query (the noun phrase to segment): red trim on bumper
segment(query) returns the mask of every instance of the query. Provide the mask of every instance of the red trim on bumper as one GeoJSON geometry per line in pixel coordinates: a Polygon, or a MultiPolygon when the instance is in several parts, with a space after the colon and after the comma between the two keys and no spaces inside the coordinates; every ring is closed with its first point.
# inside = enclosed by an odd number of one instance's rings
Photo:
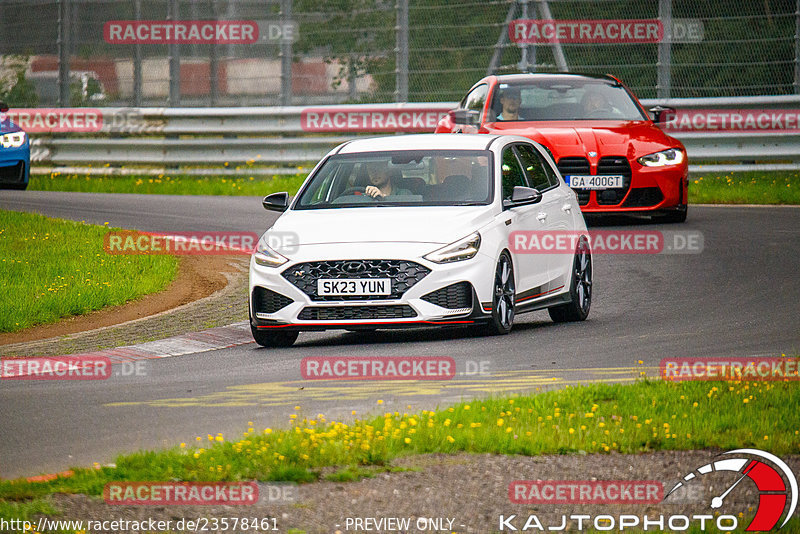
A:
{"type": "Polygon", "coordinates": [[[405,321],[388,323],[386,322],[381,323],[371,322],[345,322],[325,323],[321,322],[297,323],[281,325],[271,325],[257,326],[258,329],[280,328],[310,326],[345,326],[366,325],[375,326],[386,325],[419,324],[444,325],[445,324],[472,324],[475,322],[471,320],[451,321],[430,321],[423,320],[419,321],[405,321]]]}

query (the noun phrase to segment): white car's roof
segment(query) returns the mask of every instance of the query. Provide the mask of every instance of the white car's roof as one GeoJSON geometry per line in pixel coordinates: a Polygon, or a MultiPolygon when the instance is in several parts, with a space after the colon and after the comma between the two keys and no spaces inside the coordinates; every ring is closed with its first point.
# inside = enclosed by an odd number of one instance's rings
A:
{"type": "MultiPolygon", "coordinates": [[[[415,135],[388,136],[353,140],[344,144],[338,152],[339,154],[397,150],[486,150],[491,143],[500,136],[483,134],[417,134],[415,135]]],[[[526,138],[518,138],[521,140],[531,142],[526,138]]]]}

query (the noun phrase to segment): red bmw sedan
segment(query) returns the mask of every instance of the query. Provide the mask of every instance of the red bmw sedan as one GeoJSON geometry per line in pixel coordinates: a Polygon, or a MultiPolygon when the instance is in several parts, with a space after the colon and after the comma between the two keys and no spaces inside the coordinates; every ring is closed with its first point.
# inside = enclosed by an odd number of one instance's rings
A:
{"type": "Polygon", "coordinates": [[[669,121],[676,110],[658,106],[647,111],[623,83],[610,75],[601,76],[558,73],[550,73],[488,76],[474,85],[456,108],[442,119],[436,129],[437,133],[474,133],[511,134],[525,136],[545,146],[552,156],[566,183],[575,191],[584,214],[650,214],[668,222],[684,222],[687,215],[688,165],[685,148],[680,141],[664,133],[657,125],[669,121]]]}

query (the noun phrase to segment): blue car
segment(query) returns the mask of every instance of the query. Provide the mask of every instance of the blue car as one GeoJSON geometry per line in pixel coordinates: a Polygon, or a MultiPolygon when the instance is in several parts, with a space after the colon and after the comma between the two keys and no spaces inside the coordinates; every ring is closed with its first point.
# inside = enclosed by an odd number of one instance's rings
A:
{"type": "Polygon", "coordinates": [[[5,113],[9,110],[7,104],[0,102],[0,189],[26,189],[29,183],[30,169],[30,146],[28,135],[18,126],[11,121],[5,113]]]}

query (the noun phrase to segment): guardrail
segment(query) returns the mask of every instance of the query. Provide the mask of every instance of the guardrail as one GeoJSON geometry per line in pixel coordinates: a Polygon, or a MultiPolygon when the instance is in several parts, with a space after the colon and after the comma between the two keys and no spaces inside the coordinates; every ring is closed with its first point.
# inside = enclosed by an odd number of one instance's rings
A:
{"type": "MultiPolygon", "coordinates": [[[[420,103],[416,104],[380,104],[308,107],[182,108],[122,108],[12,111],[10,115],[32,133],[33,172],[48,172],[66,166],[63,171],[96,174],[159,173],[165,168],[185,174],[273,174],[298,171],[298,167],[314,163],[337,144],[364,134],[433,131],[437,121],[457,103],[420,103]],[[126,164],[144,167],[125,169],[126,164]]],[[[800,169],[800,95],[791,96],[642,100],[645,107],[661,104],[677,108],[681,114],[667,131],[685,144],[693,170],[727,171],[736,170],[800,169]]]]}

